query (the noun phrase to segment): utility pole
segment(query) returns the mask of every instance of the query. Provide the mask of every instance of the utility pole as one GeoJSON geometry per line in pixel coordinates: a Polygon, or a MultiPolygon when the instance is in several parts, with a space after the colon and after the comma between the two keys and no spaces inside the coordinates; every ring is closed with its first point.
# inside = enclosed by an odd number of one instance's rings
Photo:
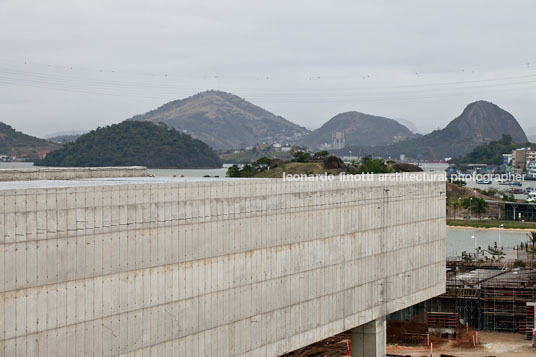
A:
{"type": "Polygon", "coordinates": [[[501,238],[501,230],[503,229],[504,225],[505,224],[500,224],[499,229],[500,227],[499,232],[499,247],[500,251],[502,251],[501,238]]]}
{"type": "Polygon", "coordinates": [[[472,214],[472,199],[474,198],[470,197],[470,211],[469,220],[471,220],[472,214]]]}

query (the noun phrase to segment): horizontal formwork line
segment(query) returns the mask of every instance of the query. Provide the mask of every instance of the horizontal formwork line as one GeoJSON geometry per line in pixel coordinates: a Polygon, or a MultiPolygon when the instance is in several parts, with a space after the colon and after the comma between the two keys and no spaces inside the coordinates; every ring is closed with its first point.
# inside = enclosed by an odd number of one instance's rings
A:
{"type": "MultiPolygon", "coordinates": [[[[248,220],[254,218],[288,216],[288,212],[285,214],[274,214],[249,217],[238,217],[230,219],[225,219],[214,221],[205,221],[174,224],[173,223],[180,222],[180,220],[174,220],[155,222],[137,223],[123,224],[93,228],[78,229],[50,231],[45,232],[41,231],[36,231],[35,235],[42,234],[52,234],[83,231],[90,230],[105,230],[100,232],[95,232],[91,234],[81,234],[69,235],[62,237],[43,238],[19,240],[19,241],[2,242],[0,245],[5,245],[21,243],[33,241],[47,241],[57,239],[71,238],[114,233],[135,232],[142,230],[164,228],[176,228],[194,225],[205,225],[223,222],[248,220]],[[130,227],[145,224],[150,226],[146,227],[136,227],[129,229],[122,229],[112,230],[116,227],[130,227]],[[164,225],[158,224],[159,222],[165,223],[164,225]],[[156,223],[156,226],[151,226],[156,223]],[[106,229],[104,228],[110,228],[110,230],[106,229]]],[[[443,213],[442,216],[429,218],[423,220],[391,225],[386,225],[365,229],[364,231],[386,228],[408,224],[412,224],[437,219],[445,219],[446,217],[443,213]]],[[[328,210],[337,210],[337,208],[326,208],[326,209],[315,211],[320,212],[328,210]]],[[[15,236],[26,236],[27,234],[16,233],[15,236]]],[[[291,212],[296,214],[310,212],[308,211],[304,211],[302,212],[291,212]]],[[[350,232],[354,234],[359,232],[350,232]]],[[[384,223],[383,219],[380,223],[384,223]]]]}
{"type": "MultiPolygon", "coordinates": [[[[226,325],[249,319],[253,316],[255,316],[267,314],[293,306],[305,304],[323,297],[332,296],[343,293],[362,286],[373,284],[378,280],[384,280],[402,273],[409,273],[431,268],[431,267],[438,266],[442,262],[436,262],[424,266],[381,278],[351,287],[344,289],[344,288],[335,292],[302,301],[296,304],[288,305],[284,307],[274,309],[240,319],[230,321],[213,327],[207,330],[211,330],[226,325]]],[[[164,307],[178,302],[191,300],[213,294],[213,293],[200,295],[186,299],[173,301],[123,312],[100,317],[76,323],[68,324],[49,329],[43,330],[29,334],[12,337],[8,339],[0,340],[1,341],[7,341],[35,335],[78,325],[83,325],[97,321],[123,315],[148,309],[155,309],[164,307]]],[[[397,298],[390,301],[384,301],[360,312],[386,305],[393,301],[399,300],[397,298]]],[[[415,295],[436,286],[434,285],[412,292],[411,295],[415,295]]],[[[251,286],[257,283],[252,283],[244,286],[237,287],[236,289],[251,286]]],[[[277,280],[277,278],[268,280],[268,281],[277,280]]],[[[190,335],[185,335],[180,337],[180,338],[189,336],[190,335]]],[[[310,270],[312,271],[322,269],[322,268],[310,270]]],[[[292,290],[287,292],[292,295],[292,290]]],[[[156,326],[156,327],[164,325],[162,324],[156,326]]],[[[292,276],[291,274],[284,277],[292,276]]],[[[166,342],[165,340],[160,343],[166,342]]],[[[336,266],[337,264],[331,265],[336,266]]]]}
{"type": "MultiPolygon", "coordinates": [[[[267,217],[284,216],[290,214],[308,213],[317,212],[336,211],[341,209],[350,208],[358,209],[367,206],[379,204],[378,202],[373,204],[365,204],[361,205],[351,204],[330,204],[314,206],[305,206],[303,207],[315,209],[284,209],[256,211],[254,212],[264,212],[267,214],[249,215],[245,213],[236,213],[210,216],[186,218],[173,218],[169,220],[161,220],[125,223],[121,223],[113,225],[80,229],[68,229],[64,231],[54,231],[56,232],[72,232],[90,229],[113,229],[114,227],[129,226],[142,224],[149,225],[157,225],[145,228],[157,228],[170,226],[174,222],[178,222],[174,226],[181,227],[179,226],[194,224],[203,224],[219,222],[232,221],[262,217],[267,217]],[[203,220],[212,217],[220,218],[221,219],[209,220],[203,220]]],[[[21,213],[53,212],[64,211],[68,211],[68,209],[50,209],[52,210],[36,211],[14,212],[9,212],[14,214],[21,213]]],[[[52,231],[38,231],[36,227],[36,234],[42,234],[55,233],[52,231]]],[[[394,202],[408,202],[405,200],[400,200],[394,202]]],[[[31,239],[34,240],[47,240],[48,238],[42,239],[31,239]]],[[[5,242],[0,244],[7,244],[15,242],[5,242]]],[[[110,232],[122,232],[121,230],[110,232]]],[[[80,222],[91,222],[89,221],[77,221],[80,222]]],[[[122,206],[114,206],[119,208],[122,206]]],[[[104,233],[111,233],[109,232],[101,232],[104,233]]]]}
{"type": "MultiPolygon", "coordinates": [[[[264,196],[242,197],[220,198],[188,199],[146,201],[140,202],[112,203],[110,198],[110,204],[94,205],[85,205],[77,206],[48,208],[40,210],[9,211],[4,211],[4,213],[17,213],[41,211],[54,210],[65,210],[104,207],[118,207],[160,204],[179,203],[193,203],[219,201],[227,201],[229,200],[243,202],[267,202],[269,196],[271,201],[281,200],[288,202],[288,195],[284,194],[275,194],[277,195],[264,196]]],[[[278,209],[290,209],[306,207],[320,207],[328,205],[338,205],[350,203],[354,205],[359,206],[361,202],[372,202],[376,203],[383,202],[394,202],[425,199],[436,198],[444,198],[444,196],[435,194],[433,195],[411,196],[406,195],[390,196],[383,196],[368,198],[360,198],[358,201],[354,200],[345,200],[336,202],[315,204],[311,205],[303,205],[278,208],[278,209]]],[[[36,196],[36,194],[29,194],[21,196],[36,196]]],[[[318,196],[316,199],[326,198],[323,196],[318,196]]],[[[314,198],[301,200],[316,200],[314,198]]],[[[340,195],[343,196],[348,196],[352,197],[354,195],[340,195]]],[[[18,195],[11,195],[14,197],[20,196],[18,195]]]]}
{"type": "MultiPolygon", "coordinates": [[[[130,192],[144,192],[156,194],[161,191],[170,190],[179,192],[190,191],[212,192],[213,187],[215,192],[232,191],[234,195],[244,195],[248,197],[254,194],[258,196],[278,194],[291,195],[315,192],[322,194],[351,190],[370,189],[400,188],[413,187],[417,190],[421,190],[440,185],[445,185],[446,181],[429,180],[425,181],[404,180],[392,181],[342,180],[327,181],[299,182],[274,178],[264,179],[244,180],[233,181],[229,180],[215,181],[209,183],[195,182],[146,182],[138,183],[127,180],[134,177],[131,176],[121,178],[129,182],[112,181],[108,184],[103,184],[99,181],[95,182],[90,181],[96,178],[80,178],[75,181],[80,181],[84,184],[79,186],[47,187],[27,187],[0,189],[0,195],[3,191],[7,195],[22,193],[45,195],[50,194],[73,194],[91,192],[113,192],[117,193],[130,192]],[[251,189],[252,186],[261,186],[268,187],[273,186],[278,183],[276,190],[267,190],[251,189]],[[305,184],[314,187],[299,187],[305,184]]],[[[221,195],[222,198],[237,197],[221,195]]],[[[102,176],[95,179],[102,179],[102,176]]],[[[72,182],[74,180],[65,180],[72,182]]]]}
{"type": "MultiPolygon", "coordinates": [[[[334,239],[342,237],[343,238],[356,234],[366,234],[380,230],[390,229],[399,227],[403,227],[411,225],[422,224],[429,222],[434,222],[443,219],[441,218],[432,218],[408,223],[396,224],[384,227],[372,228],[356,232],[351,232],[323,237],[314,238],[307,240],[303,240],[296,242],[291,242],[257,248],[257,250],[276,249],[299,243],[307,243],[317,241],[334,239]]],[[[88,278],[100,276],[107,276],[119,273],[123,273],[132,272],[141,269],[152,269],[163,266],[177,264],[182,264],[209,259],[221,258],[231,254],[236,254],[250,252],[253,250],[251,249],[235,252],[231,252],[195,259],[181,260],[169,263],[163,263],[159,265],[145,266],[125,271],[118,271],[103,275],[95,275],[87,277],[88,278]]],[[[60,238],[51,238],[46,241],[53,241],[63,239],[71,239],[68,237],[60,238]]],[[[4,245],[23,244],[32,241],[24,241],[22,242],[17,242],[6,244],[4,245]]],[[[383,250],[384,253],[400,249],[398,248],[394,248],[390,250],[383,250]]],[[[68,282],[73,281],[78,279],[72,279],[56,283],[68,282]]],[[[428,241],[431,242],[443,240],[443,238],[428,241]]],[[[91,235],[86,235],[82,236],[78,236],[75,238],[82,237],[90,237],[91,235]]],[[[416,248],[420,244],[414,245],[416,248]]],[[[14,291],[18,289],[8,290],[10,291],[14,291]]],[[[389,245],[390,247],[394,247],[393,245],[389,245]]]]}
{"type": "MultiPolygon", "coordinates": [[[[243,251],[245,252],[233,253],[216,257],[205,258],[181,262],[171,263],[153,266],[139,268],[131,270],[111,273],[103,275],[98,275],[75,279],[71,279],[63,281],[39,285],[24,287],[0,292],[0,295],[5,295],[27,290],[32,289],[42,289],[51,286],[61,284],[66,284],[78,281],[94,280],[99,278],[104,279],[109,278],[115,275],[132,274],[140,270],[144,272],[176,265],[189,265],[195,262],[199,262],[227,256],[234,256],[248,253],[248,251],[243,251]]],[[[372,258],[404,249],[420,247],[433,244],[442,240],[440,239],[409,246],[396,248],[369,255],[357,257],[350,260],[343,260],[340,262],[334,264],[324,265],[319,268],[297,271],[291,274],[284,275],[269,279],[253,282],[257,283],[297,274],[301,274],[319,269],[335,266],[344,263],[352,263],[363,259],[372,258]]],[[[260,248],[258,251],[272,249],[276,249],[279,247],[260,248]]],[[[292,246],[303,242],[286,244],[292,246]]],[[[218,292],[226,289],[217,289],[212,292],[218,292]]],[[[253,283],[249,283],[244,285],[239,285],[236,287],[246,286],[253,283]]],[[[122,280],[119,276],[117,280],[122,280]]]]}
{"type": "MultiPolygon", "coordinates": [[[[24,288],[13,289],[4,291],[2,293],[12,292],[17,290],[63,283],[67,283],[81,279],[89,279],[97,277],[106,277],[123,273],[131,273],[141,269],[155,269],[160,267],[178,264],[185,264],[212,259],[225,257],[229,255],[242,254],[253,251],[251,249],[230,253],[232,252],[196,259],[192,259],[167,263],[163,263],[159,265],[143,266],[131,270],[117,271],[102,275],[92,275],[82,278],[59,281],[53,283],[36,286],[32,286],[24,288]]],[[[365,234],[376,231],[379,229],[393,228],[436,221],[441,219],[434,218],[436,219],[430,219],[408,223],[401,224],[378,228],[373,228],[363,231],[346,233],[342,235],[339,234],[326,237],[315,238],[308,240],[304,240],[297,242],[292,242],[276,245],[259,248],[255,249],[259,251],[271,249],[276,249],[294,245],[301,243],[309,243],[317,241],[327,240],[339,238],[345,238],[345,239],[354,234],[365,234]]],[[[390,250],[382,250],[379,254],[392,252],[402,248],[397,248],[390,244],[389,247],[394,247],[390,250]]],[[[419,244],[403,247],[404,248],[417,247],[422,246],[423,242],[419,244]]],[[[445,239],[441,238],[439,239],[431,240],[424,244],[440,241],[445,239]]],[[[51,241],[57,240],[66,238],[52,238],[51,241]]],[[[26,242],[10,243],[11,244],[25,244],[26,242]]],[[[382,249],[386,249],[386,245],[381,245],[382,249]]]]}

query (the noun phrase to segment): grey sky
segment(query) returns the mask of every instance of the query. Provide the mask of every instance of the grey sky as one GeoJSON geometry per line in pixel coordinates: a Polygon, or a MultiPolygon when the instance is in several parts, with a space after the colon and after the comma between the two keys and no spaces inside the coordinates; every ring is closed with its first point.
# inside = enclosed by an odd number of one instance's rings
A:
{"type": "Polygon", "coordinates": [[[186,97],[207,89],[218,89],[231,92],[301,125],[314,129],[338,113],[350,110],[411,120],[422,130],[427,131],[442,127],[459,114],[468,103],[480,99],[490,100],[512,113],[525,128],[534,126],[536,87],[536,2],[532,0],[432,1],[428,0],[372,1],[229,0],[209,1],[67,0],[0,0],[0,120],[30,134],[42,136],[55,131],[89,129],[117,122],[152,109],[168,101],[186,97]]]}

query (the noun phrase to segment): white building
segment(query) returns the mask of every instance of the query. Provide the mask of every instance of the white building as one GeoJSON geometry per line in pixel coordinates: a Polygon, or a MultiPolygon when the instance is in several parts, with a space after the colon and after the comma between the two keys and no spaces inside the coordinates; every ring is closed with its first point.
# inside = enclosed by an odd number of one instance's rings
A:
{"type": "Polygon", "coordinates": [[[527,178],[536,180],[536,162],[530,162],[527,167],[527,178]]]}

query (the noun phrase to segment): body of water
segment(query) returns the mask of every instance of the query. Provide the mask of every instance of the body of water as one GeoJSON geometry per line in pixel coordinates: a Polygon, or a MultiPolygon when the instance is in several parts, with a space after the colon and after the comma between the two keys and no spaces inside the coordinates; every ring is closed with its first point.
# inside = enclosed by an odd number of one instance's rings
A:
{"type": "Polygon", "coordinates": [[[525,243],[528,239],[527,232],[498,231],[498,230],[447,229],[446,244],[447,257],[461,256],[462,251],[466,251],[470,253],[474,252],[475,241],[471,238],[474,236],[476,241],[476,246],[486,250],[488,246],[494,246],[495,241],[499,246],[499,232],[501,244],[505,249],[514,247],[520,245],[521,242],[525,243]]]}
{"type": "Polygon", "coordinates": [[[9,169],[28,168],[33,168],[34,166],[32,162],[0,162],[0,169],[9,169]]]}

